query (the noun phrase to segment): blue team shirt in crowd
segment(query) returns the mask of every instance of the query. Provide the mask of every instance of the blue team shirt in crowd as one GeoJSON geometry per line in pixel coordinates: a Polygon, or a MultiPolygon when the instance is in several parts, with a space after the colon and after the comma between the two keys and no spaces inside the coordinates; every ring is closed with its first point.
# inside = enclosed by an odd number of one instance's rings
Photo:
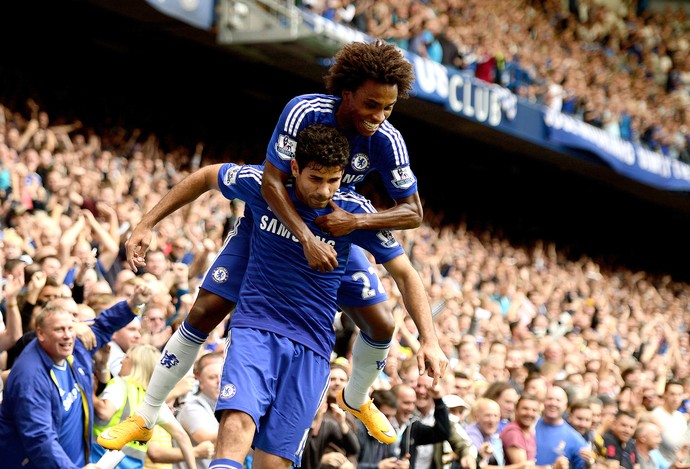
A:
{"type": "Polygon", "coordinates": [[[53,370],[62,402],[62,426],[58,432],[58,441],[63,448],[70,459],[79,465],[84,465],[84,444],[82,440],[79,436],[83,434],[83,419],[82,394],[78,384],[74,378],[72,370],[66,361],[62,366],[53,364],[53,370]]]}
{"type": "Polygon", "coordinates": [[[537,444],[537,451],[536,466],[542,466],[552,464],[559,456],[563,455],[567,457],[572,469],[585,469],[584,459],[578,454],[581,448],[590,447],[584,437],[565,421],[558,425],[552,425],[545,422],[540,417],[535,426],[535,432],[537,444]]]}
{"type": "MultiPolygon", "coordinates": [[[[227,199],[243,199],[253,214],[253,233],[250,250],[250,257],[241,289],[240,298],[231,320],[231,327],[249,327],[269,331],[286,337],[311,349],[329,360],[335,339],[333,323],[337,308],[336,295],[352,244],[356,244],[370,252],[378,263],[384,263],[402,254],[403,250],[390,231],[356,230],[348,235],[336,238],[323,233],[314,222],[317,217],[332,212],[331,208],[313,209],[296,199],[293,186],[288,185],[287,189],[298,213],[313,233],[323,241],[333,246],[337,253],[338,267],[331,272],[321,273],[309,266],[300,243],[277,218],[261,195],[262,166],[249,165],[241,166],[229,163],[223,165],[219,171],[218,182],[221,191],[227,199]]],[[[376,212],[372,204],[358,193],[338,191],[332,200],[342,209],[352,213],[369,213],[376,212]]]]}

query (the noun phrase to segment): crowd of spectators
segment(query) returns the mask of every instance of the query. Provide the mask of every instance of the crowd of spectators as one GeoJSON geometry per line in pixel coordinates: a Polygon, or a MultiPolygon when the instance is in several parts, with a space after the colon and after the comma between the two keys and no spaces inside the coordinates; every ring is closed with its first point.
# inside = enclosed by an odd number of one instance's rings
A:
{"type": "MultiPolygon", "coordinates": [[[[382,448],[361,427],[329,403],[348,378],[352,328],[342,316],[338,323],[339,342],[334,354],[330,398],[317,415],[306,447],[312,467],[429,467],[455,463],[469,469],[490,466],[579,468],[616,461],[625,467],[636,458],[654,458],[656,468],[683,468],[690,439],[685,403],[690,397],[690,336],[686,328],[690,318],[690,297],[687,283],[671,277],[599,263],[588,257],[570,258],[555,243],[538,239],[521,245],[490,231],[476,231],[463,224],[444,225],[430,212],[421,228],[397,233],[424,281],[433,309],[436,327],[452,370],[437,387],[418,373],[413,354],[418,346],[415,328],[391,279],[380,272],[397,325],[393,348],[371,395],[404,435],[400,444],[382,448]],[[503,434],[516,426],[528,435],[538,419],[544,428],[564,427],[563,415],[578,433],[548,437],[555,444],[545,450],[530,446],[517,451],[503,434]],[[655,433],[661,441],[661,460],[656,455],[655,433]],[[572,446],[591,442],[590,453],[572,446]]],[[[163,149],[157,136],[123,128],[97,133],[76,122],[52,126],[48,114],[30,99],[30,115],[3,106],[0,113],[0,218],[2,233],[3,298],[0,307],[4,324],[0,337],[4,380],[22,346],[31,340],[36,316],[48,301],[70,296],[77,304],[77,319],[88,322],[122,298],[129,298],[137,285],[143,283],[153,292],[143,316],[113,334],[108,358],[93,370],[117,376],[127,354],[142,342],[160,350],[188,311],[201,277],[244,207],[211,191],[161,222],[146,257],[146,269],[134,274],[123,265],[123,243],[133,226],[179,179],[206,162],[203,145],[163,149]]],[[[215,435],[188,415],[208,413],[219,369],[200,364],[193,375],[179,385],[170,400],[194,445],[200,468],[211,453],[215,435]]],[[[147,467],[161,467],[180,457],[169,436],[158,429],[148,455],[147,467]]],[[[204,345],[203,354],[217,357],[225,341],[222,323],[204,345]]]]}
{"type": "Polygon", "coordinates": [[[676,159],[690,163],[690,115],[686,112],[690,102],[690,21],[681,2],[668,2],[661,10],[648,8],[650,2],[621,0],[489,0],[376,0],[303,0],[304,7],[335,21],[359,30],[371,36],[393,42],[415,54],[452,67],[468,71],[481,80],[501,85],[529,102],[541,104],[575,117],[615,136],[676,159]]]}

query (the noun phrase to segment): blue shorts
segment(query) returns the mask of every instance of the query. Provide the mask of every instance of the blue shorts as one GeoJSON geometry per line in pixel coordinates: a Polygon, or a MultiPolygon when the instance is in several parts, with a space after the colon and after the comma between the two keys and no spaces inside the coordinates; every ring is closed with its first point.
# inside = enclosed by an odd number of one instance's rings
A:
{"type": "MultiPolygon", "coordinates": [[[[237,304],[240,288],[247,267],[252,227],[252,219],[248,217],[240,217],[228,235],[224,245],[203,279],[200,287],[237,304]]],[[[338,305],[353,307],[372,305],[386,301],[387,297],[375,269],[368,260],[364,251],[357,246],[353,245],[337,296],[338,305]]]]}
{"type": "Polygon", "coordinates": [[[346,269],[341,281],[337,296],[337,303],[341,306],[366,306],[376,304],[387,300],[387,296],[374,267],[369,261],[363,249],[356,245],[352,245],[346,269]]]}
{"type": "Polygon", "coordinates": [[[227,236],[223,246],[214,260],[212,265],[205,274],[201,284],[202,288],[230,301],[237,303],[243,278],[247,267],[252,229],[252,220],[248,217],[239,217],[227,236]]]}
{"type": "Polygon", "coordinates": [[[257,427],[252,446],[266,452],[292,461],[295,467],[299,467],[307,436],[317,410],[328,388],[330,371],[329,361],[313,351],[282,336],[270,332],[247,328],[233,328],[226,354],[216,411],[229,410],[238,410],[250,415],[257,427]]]}

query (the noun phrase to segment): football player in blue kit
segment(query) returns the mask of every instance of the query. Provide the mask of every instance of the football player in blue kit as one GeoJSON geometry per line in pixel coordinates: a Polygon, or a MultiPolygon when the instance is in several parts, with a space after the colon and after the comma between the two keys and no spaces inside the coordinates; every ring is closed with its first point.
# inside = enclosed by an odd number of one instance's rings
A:
{"type": "MultiPolygon", "coordinates": [[[[349,191],[372,170],[377,171],[396,205],[376,213],[349,213],[343,210],[335,210],[314,220],[323,232],[339,238],[355,230],[408,229],[421,225],[422,211],[416,180],[409,166],[409,157],[402,135],[387,121],[398,98],[406,98],[414,80],[413,68],[396,47],[381,41],[372,43],[350,43],[340,50],[326,76],[326,87],[331,94],[302,95],[291,100],[282,112],[268,147],[263,176],[262,194],[280,221],[299,241],[308,265],[317,272],[331,272],[343,263],[347,264],[338,295],[338,304],[360,329],[352,350],[352,373],[348,385],[338,397],[338,403],[361,420],[373,436],[383,443],[393,443],[392,426],[368,398],[369,389],[385,364],[394,330],[393,316],[385,307],[386,295],[375,272],[361,249],[353,248],[347,261],[338,258],[332,246],[315,236],[296,211],[285,189],[298,133],[309,124],[320,123],[340,129],[350,142],[350,160],[345,168],[341,190],[349,191]]],[[[107,448],[117,449],[130,440],[147,441],[151,424],[172,388],[191,368],[206,337],[235,307],[246,266],[254,215],[249,207],[230,233],[223,248],[206,275],[188,317],[168,342],[163,353],[175,359],[157,367],[148,386],[144,403],[131,418],[111,429],[112,441],[98,441],[107,448]]],[[[145,215],[126,243],[128,261],[133,269],[143,264],[143,258],[150,241],[153,227],[163,218],[194,199],[181,181],[174,198],[166,198],[145,215]]],[[[446,359],[435,336],[424,336],[419,325],[421,318],[410,312],[420,332],[420,348],[417,355],[420,372],[425,371],[438,380],[446,359]]]]}
{"type": "MultiPolygon", "coordinates": [[[[335,340],[333,324],[338,307],[337,293],[354,243],[370,252],[376,261],[384,266],[396,283],[408,311],[420,319],[420,335],[436,337],[430,308],[424,286],[408,257],[391,232],[387,230],[356,230],[338,237],[323,232],[316,222],[319,216],[339,210],[357,214],[372,214],[376,211],[368,200],[353,191],[338,191],[349,156],[347,139],[334,127],[314,124],[301,131],[296,141],[297,147],[290,165],[294,180],[285,186],[291,201],[311,232],[334,250],[338,263],[332,270],[321,272],[308,266],[298,239],[282,223],[261,194],[262,166],[227,164],[204,167],[178,183],[190,194],[201,194],[209,189],[219,189],[228,200],[243,199],[251,209],[253,226],[248,262],[237,305],[230,322],[231,332],[216,410],[221,415],[215,458],[208,468],[240,468],[250,449],[254,448],[253,466],[261,469],[299,467],[305,442],[316,411],[329,386],[330,356],[335,340]]],[[[439,361],[439,375],[444,372],[448,361],[439,361]]]]}
{"type": "MultiPolygon", "coordinates": [[[[406,97],[414,78],[412,67],[393,45],[381,42],[371,44],[353,43],[345,46],[335,57],[335,61],[325,78],[329,95],[319,94],[300,95],[292,99],[283,110],[268,147],[262,189],[265,198],[291,232],[297,235],[310,265],[317,270],[331,270],[336,264],[332,248],[313,235],[291,206],[285,187],[295,146],[294,141],[300,130],[316,122],[340,129],[348,137],[351,158],[343,176],[341,191],[351,190],[371,171],[376,171],[395,206],[375,214],[364,213],[354,214],[339,209],[316,220],[321,230],[337,237],[346,235],[356,229],[376,230],[415,228],[421,223],[422,209],[405,142],[400,133],[387,121],[399,97],[406,97]]],[[[351,251],[338,295],[338,305],[353,320],[360,330],[353,345],[351,378],[337,397],[338,406],[349,411],[362,421],[373,436],[383,443],[394,442],[388,435],[393,428],[369,399],[369,390],[386,361],[394,329],[392,316],[385,303],[387,296],[362,249],[355,246],[351,251]]],[[[437,359],[442,353],[433,349],[434,341],[422,335],[418,359],[422,363],[437,359]]]]}

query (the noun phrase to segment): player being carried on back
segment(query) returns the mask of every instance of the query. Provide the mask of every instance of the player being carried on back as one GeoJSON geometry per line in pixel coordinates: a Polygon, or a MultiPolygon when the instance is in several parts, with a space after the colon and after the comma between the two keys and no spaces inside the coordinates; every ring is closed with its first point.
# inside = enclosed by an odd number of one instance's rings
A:
{"type": "MultiPolygon", "coordinates": [[[[277,217],[300,242],[308,265],[319,272],[333,271],[338,263],[334,248],[313,234],[296,211],[284,185],[291,176],[290,166],[299,132],[306,127],[316,123],[337,128],[347,137],[350,148],[350,162],[344,169],[341,190],[352,190],[370,171],[377,171],[395,205],[381,212],[352,214],[338,209],[315,220],[323,232],[335,237],[344,236],[356,229],[370,230],[415,228],[422,223],[422,209],[415,177],[411,170],[406,145],[401,135],[387,120],[399,98],[406,98],[414,80],[413,67],[394,45],[378,41],[370,44],[356,42],[344,46],[337,54],[325,78],[328,94],[303,95],[292,99],[283,110],[268,147],[263,173],[262,194],[277,217]]],[[[146,441],[150,438],[152,423],[172,388],[191,368],[206,337],[235,307],[246,267],[253,222],[252,210],[245,210],[245,216],[239,219],[203,281],[197,297],[187,318],[166,345],[163,356],[170,358],[156,367],[143,403],[133,416],[110,430],[110,440],[99,439],[99,443],[108,449],[118,449],[129,441],[146,441]]],[[[369,399],[368,392],[385,364],[394,331],[394,319],[385,306],[386,295],[375,272],[361,248],[352,248],[338,294],[338,304],[360,329],[352,350],[352,373],[348,384],[338,399],[339,405],[359,418],[375,438],[384,443],[395,442],[393,427],[369,399]]],[[[193,187],[182,181],[142,219],[126,243],[128,263],[134,269],[141,265],[155,226],[162,219],[211,188],[193,187]]],[[[438,379],[447,362],[435,335],[420,327],[426,319],[409,311],[420,332],[420,347],[417,356],[420,372],[428,372],[438,379]]]]}

